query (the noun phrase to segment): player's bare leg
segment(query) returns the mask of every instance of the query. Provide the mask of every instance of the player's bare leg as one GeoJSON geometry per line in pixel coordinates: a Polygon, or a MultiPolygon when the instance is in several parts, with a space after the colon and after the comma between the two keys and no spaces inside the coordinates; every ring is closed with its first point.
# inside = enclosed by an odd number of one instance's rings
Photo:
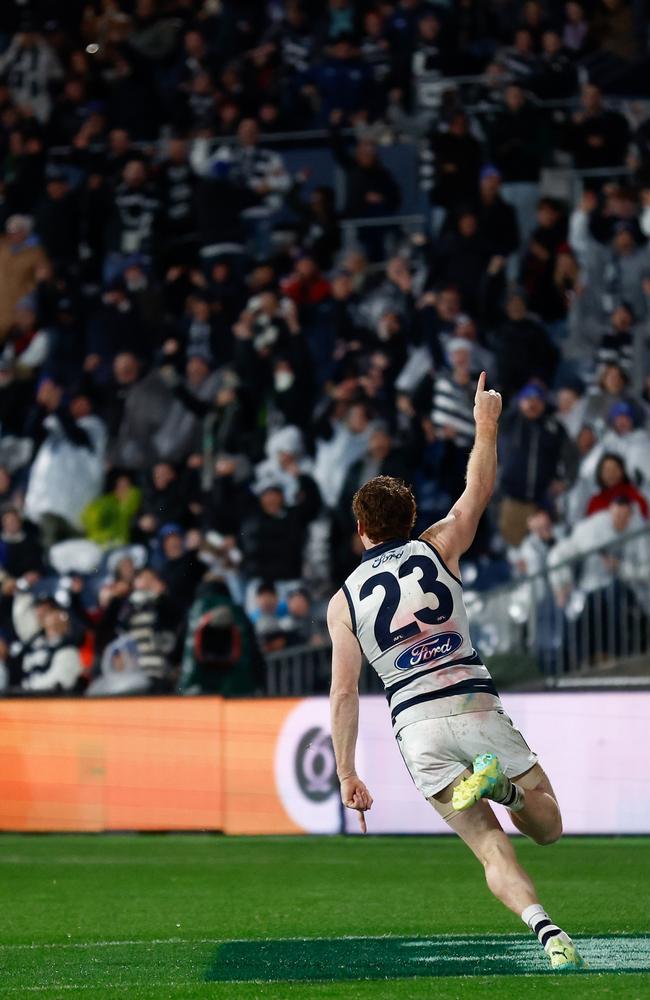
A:
{"type": "Polygon", "coordinates": [[[511,820],[518,830],[539,845],[548,845],[558,841],[562,832],[562,821],[559,807],[553,789],[547,776],[539,764],[535,764],[530,770],[519,776],[512,779],[513,784],[523,789],[523,806],[518,812],[511,812],[511,820]]]}
{"type": "Polygon", "coordinates": [[[510,811],[513,822],[520,831],[541,845],[551,844],[561,837],[562,827],[560,811],[551,785],[541,766],[537,763],[517,777],[510,779],[502,769],[498,758],[492,752],[476,756],[473,763],[473,773],[459,781],[454,788],[452,803],[458,812],[468,809],[480,800],[487,799],[502,805],[510,811]]]}
{"type": "MultiPolygon", "coordinates": [[[[446,819],[450,827],[460,836],[484,867],[487,884],[494,895],[508,908],[518,916],[530,905],[539,902],[532,880],[518,862],[511,842],[503,830],[487,801],[481,801],[466,812],[457,813],[446,819]]],[[[450,803],[453,791],[451,785],[434,797],[439,803],[450,803]]]]}
{"type": "MultiPolygon", "coordinates": [[[[539,900],[535,887],[530,877],[517,860],[513,845],[501,826],[487,801],[479,801],[466,811],[456,812],[451,805],[455,784],[450,784],[431,801],[452,829],[461,837],[483,866],[487,883],[491,891],[506,907],[519,916],[536,935],[555,969],[568,970],[581,968],[584,963],[568,935],[557,925],[552,922],[539,900]]],[[[533,799],[529,824],[541,837],[548,804],[540,798],[539,802],[533,799]]],[[[539,789],[538,795],[550,796],[546,789],[539,789]]]]}

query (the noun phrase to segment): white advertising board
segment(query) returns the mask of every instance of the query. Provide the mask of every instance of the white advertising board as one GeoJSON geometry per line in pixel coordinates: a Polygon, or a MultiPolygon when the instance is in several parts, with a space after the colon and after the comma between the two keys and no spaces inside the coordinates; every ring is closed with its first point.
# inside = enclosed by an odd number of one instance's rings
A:
{"type": "MultiPolygon", "coordinates": [[[[501,697],[505,708],[539,758],[553,785],[562,810],[565,833],[578,834],[650,834],[650,782],[646,763],[650,720],[650,692],[555,692],[506,694],[501,697]]],[[[339,833],[342,821],[331,746],[328,700],[324,697],[299,700],[282,727],[276,745],[274,768],[278,796],[292,820],[310,833],[339,833]]],[[[393,737],[386,702],[380,695],[361,698],[357,769],[375,799],[368,817],[368,833],[449,833],[449,829],[413,785],[393,737]]],[[[344,821],[350,834],[358,832],[357,815],[345,809],[344,821]]],[[[512,830],[506,811],[497,807],[499,817],[507,829],[512,830]]]]}

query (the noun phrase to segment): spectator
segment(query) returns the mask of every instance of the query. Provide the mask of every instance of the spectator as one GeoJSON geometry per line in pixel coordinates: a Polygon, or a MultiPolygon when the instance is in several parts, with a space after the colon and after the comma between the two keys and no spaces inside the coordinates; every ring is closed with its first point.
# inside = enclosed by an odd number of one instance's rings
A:
{"type": "Polygon", "coordinates": [[[98,495],[101,488],[106,441],[106,432],[102,421],[93,413],[90,398],[79,391],[65,406],[62,388],[49,380],[44,380],[39,387],[34,415],[35,431],[42,439],[31,470],[25,500],[25,512],[31,521],[39,525],[44,546],[49,547],[54,542],[75,536],[82,526],[82,514],[88,503],[98,495]]]}
{"type": "Polygon", "coordinates": [[[28,24],[27,29],[13,36],[11,43],[0,57],[0,73],[7,82],[13,99],[17,106],[27,109],[41,123],[47,122],[51,109],[51,85],[62,77],[62,69],[57,56],[45,39],[28,24]]]}
{"type": "Polygon", "coordinates": [[[393,438],[386,426],[376,424],[370,436],[365,454],[351,465],[344,480],[338,502],[333,512],[332,527],[330,541],[330,557],[333,573],[336,577],[344,578],[358,562],[358,554],[355,550],[356,524],[351,508],[354,495],[358,489],[376,475],[391,475],[407,481],[410,477],[410,469],[404,451],[393,438]]]}
{"type": "Polygon", "coordinates": [[[519,246],[519,228],[516,211],[502,196],[502,179],[499,171],[494,165],[486,165],[481,169],[479,177],[479,191],[477,209],[477,217],[479,230],[486,240],[491,254],[507,257],[516,252],[519,246]]]}
{"type": "Polygon", "coordinates": [[[151,539],[163,524],[186,522],[188,517],[187,503],[177,471],[173,465],[167,462],[159,462],[154,465],[150,475],[144,485],[137,523],[138,530],[142,533],[145,539],[151,539]]]}
{"type": "MultiPolygon", "coordinates": [[[[190,158],[194,170],[201,177],[214,177],[224,172],[231,175],[233,183],[247,190],[251,196],[249,207],[244,207],[245,216],[253,226],[266,220],[281,207],[284,197],[291,187],[291,180],[280,155],[259,146],[259,129],[254,119],[247,118],[241,121],[237,131],[237,144],[230,151],[219,147],[211,153],[206,139],[199,139],[194,144],[190,158]]],[[[258,227],[256,231],[264,236],[264,242],[257,247],[258,252],[268,251],[268,230],[258,227]]]]}
{"type": "Polygon", "coordinates": [[[454,209],[460,204],[473,204],[477,199],[481,154],[480,143],[470,134],[468,118],[464,112],[458,112],[453,117],[446,130],[439,130],[431,136],[431,148],[435,181],[432,193],[432,201],[437,205],[448,210],[454,209]]]}
{"type": "Polygon", "coordinates": [[[92,375],[94,380],[102,384],[108,380],[110,371],[117,356],[127,354],[136,346],[141,353],[146,345],[139,342],[142,332],[131,301],[122,278],[116,278],[108,285],[99,302],[88,318],[85,349],[84,370],[92,375]]]}
{"type": "Polygon", "coordinates": [[[643,490],[650,489],[650,434],[645,428],[638,426],[638,416],[634,406],[630,402],[622,401],[613,405],[608,416],[609,429],[602,438],[602,448],[606,451],[610,451],[620,456],[628,472],[643,490]]]}
{"type": "Polygon", "coordinates": [[[504,199],[512,204],[517,212],[522,239],[525,243],[534,227],[535,208],[539,199],[539,174],[547,154],[548,136],[544,121],[518,84],[514,83],[505,88],[503,107],[497,111],[489,125],[489,145],[492,161],[500,171],[503,180],[502,191],[504,199]]]}
{"type": "MultiPolygon", "coordinates": [[[[585,659],[592,660],[611,651],[616,655],[629,654],[634,648],[633,633],[647,629],[647,621],[643,619],[632,625],[636,607],[647,605],[645,584],[650,566],[650,547],[647,537],[635,537],[644,524],[637,508],[632,506],[625,496],[614,500],[607,509],[578,522],[570,536],[556,545],[550,554],[550,564],[555,567],[571,558],[582,556],[578,585],[586,600],[582,614],[576,623],[577,634],[586,635],[585,659]],[[617,544],[600,551],[608,542],[617,544]]],[[[552,579],[560,604],[565,604],[571,591],[571,583],[564,571],[558,570],[553,573],[552,579]]]]}
{"type": "Polygon", "coordinates": [[[298,503],[304,506],[305,516],[311,521],[318,513],[320,506],[320,494],[312,475],[312,461],[305,455],[303,438],[297,427],[288,425],[270,434],[267,440],[266,449],[267,458],[256,466],[254,488],[257,493],[268,483],[282,486],[285,501],[290,508],[298,503]]]}
{"type": "Polygon", "coordinates": [[[165,584],[158,573],[146,566],[135,575],[132,591],[124,603],[120,602],[116,612],[116,629],[119,636],[123,636],[133,644],[139,670],[145,674],[149,681],[148,693],[167,693],[174,684],[174,672],[172,655],[176,641],[179,613],[167,595],[165,584]]]}
{"type": "Polygon", "coordinates": [[[28,575],[41,574],[44,568],[43,552],[36,532],[30,523],[24,521],[19,510],[12,506],[4,506],[0,518],[1,525],[0,540],[0,585],[3,596],[12,596],[15,591],[17,580],[28,575]]]}
{"type": "Polygon", "coordinates": [[[5,235],[0,238],[0,341],[6,337],[14,318],[14,310],[17,303],[27,295],[34,291],[41,270],[48,261],[36,235],[32,234],[33,222],[28,216],[14,215],[8,218],[5,225],[5,235]]]}
{"type": "Polygon", "coordinates": [[[564,428],[571,439],[576,440],[584,426],[587,403],[584,384],[577,378],[568,377],[562,380],[557,386],[555,397],[557,412],[557,418],[564,428]]]}
{"type": "Polygon", "coordinates": [[[265,579],[272,583],[295,581],[301,577],[303,554],[308,521],[311,512],[307,501],[301,500],[290,508],[285,504],[284,495],[280,486],[271,483],[261,488],[256,509],[243,523],[240,535],[240,545],[244,558],[244,571],[249,579],[265,579]]]}
{"type": "Polygon", "coordinates": [[[158,534],[158,538],[161,550],[160,555],[160,577],[165,586],[169,599],[179,612],[187,611],[194,598],[195,591],[205,571],[205,567],[198,557],[197,551],[188,545],[188,538],[179,525],[167,523],[162,526],[158,534]]]}
{"type": "Polygon", "coordinates": [[[79,236],[79,213],[77,207],[77,194],[73,190],[63,169],[55,166],[49,166],[46,171],[46,186],[45,191],[35,208],[34,223],[48,257],[56,264],[66,267],[73,266],[78,252],[79,236]]]}
{"type": "MultiPolygon", "coordinates": [[[[396,212],[400,203],[399,189],[393,175],[380,163],[376,147],[371,141],[365,139],[358,141],[353,157],[349,154],[344,140],[336,127],[332,131],[332,148],[337,161],[346,172],[346,184],[345,215],[351,218],[369,219],[387,216],[396,212]]],[[[359,238],[370,261],[382,259],[384,251],[384,239],[387,231],[385,227],[374,228],[360,227],[359,238]]],[[[334,125],[340,120],[335,116],[334,125]]]]}
{"type": "Polygon", "coordinates": [[[150,261],[153,250],[153,237],[160,209],[160,204],[155,189],[150,181],[146,165],[139,159],[128,160],[123,169],[121,182],[117,186],[112,203],[112,210],[109,216],[106,237],[108,253],[104,270],[105,281],[109,282],[119,274],[127,258],[134,253],[142,254],[145,260],[150,261]]]}
{"type": "Polygon", "coordinates": [[[37,691],[41,693],[73,692],[79,688],[82,675],[82,667],[79,652],[71,637],[70,617],[67,610],[59,605],[53,598],[45,596],[35,600],[29,592],[24,592],[14,602],[14,627],[20,642],[13,648],[14,674],[18,686],[24,691],[37,691]]]}
{"type": "Polygon", "coordinates": [[[529,383],[520,392],[516,401],[516,408],[507,413],[502,423],[502,439],[501,452],[504,456],[500,486],[502,497],[499,510],[499,529],[505,541],[512,546],[519,545],[526,533],[527,517],[540,506],[549,504],[553,495],[561,491],[573,477],[576,457],[564,430],[547,409],[547,400],[545,390],[537,383],[529,383]]]}
{"type": "Polygon", "coordinates": [[[365,453],[371,433],[370,411],[366,403],[356,402],[349,405],[343,397],[347,389],[341,386],[335,393],[334,404],[329,415],[323,422],[323,434],[317,442],[314,469],[314,477],[319,488],[323,501],[328,508],[336,507],[349,468],[365,453]]]}
{"type": "Polygon", "coordinates": [[[618,455],[611,453],[606,453],[601,457],[596,470],[596,482],[599,489],[591,498],[587,506],[586,516],[590,516],[603,510],[608,509],[613,500],[620,497],[626,497],[629,502],[637,506],[643,517],[646,521],[649,513],[648,502],[645,496],[636,488],[627,475],[624,463],[618,455]]]}
{"type": "Polygon", "coordinates": [[[418,19],[416,36],[413,48],[410,67],[415,108],[423,119],[431,120],[439,108],[441,89],[440,84],[443,73],[451,61],[450,38],[444,38],[441,21],[433,7],[419,8],[415,15],[418,19]]]}
{"type": "Polygon", "coordinates": [[[340,31],[331,41],[325,59],[308,71],[303,89],[305,96],[311,100],[318,98],[322,116],[326,122],[334,111],[349,119],[372,103],[373,80],[370,70],[360,57],[354,41],[354,36],[347,31],[340,31]]]}
{"type": "Polygon", "coordinates": [[[150,681],[147,675],[139,666],[136,644],[130,637],[124,637],[113,640],[101,655],[100,675],[91,681],[85,693],[88,697],[145,694],[150,690],[150,681]]]}
{"type": "Polygon", "coordinates": [[[604,429],[608,418],[615,405],[629,401],[628,376],[620,364],[610,363],[604,365],[598,375],[597,384],[593,386],[588,398],[584,418],[586,423],[595,423],[600,430],[604,429]]]}
{"type": "Polygon", "coordinates": [[[544,327],[529,315],[525,299],[520,293],[514,292],[508,298],[506,308],[506,317],[498,332],[496,340],[496,355],[499,384],[506,401],[513,397],[532,376],[549,386],[557,366],[558,353],[544,327]]]}
{"type": "Polygon", "coordinates": [[[625,303],[621,303],[610,316],[610,328],[603,335],[596,353],[596,361],[599,367],[613,364],[624,370],[629,378],[634,358],[634,336],[633,332],[635,317],[631,307],[625,303]]]}
{"type": "Polygon", "coordinates": [[[157,178],[160,192],[160,215],[161,235],[165,245],[164,255],[166,266],[191,260],[191,238],[195,233],[196,222],[195,215],[195,200],[196,178],[190,163],[187,141],[174,136],[167,144],[167,155],[161,164],[157,178]]]}
{"type": "Polygon", "coordinates": [[[250,461],[244,456],[219,452],[214,460],[213,469],[204,477],[202,499],[202,521],[207,529],[215,529],[225,535],[236,535],[243,517],[252,504],[247,488],[250,475],[250,461]]]}
{"type": "Polygon", "coordinates": [[[99,545],[113,546],[127,544],[130,539],[132,523],[140,506],[141,492],[134,484],[132,478],[119,470],[114,470],[107,484],[109,491],[91,501],[81,513],[81,522],[86,537],[99,545]]]}
{"type": "MultiPolygon", "coordinates": [[[[617,112],[607,110],[604,105],[600,87],[590,82],[583,87],[581,95],[582,107],[573,116],[567,131],[566,146],[573,154],[576,167],[580,170],[619,166],[624,163],[629,136],[629,129],[625,118],[617,112]]],[[[600,186],[599,181],[595,180],[591,182],[596,189],[600,186]]]]}
{"type": "Polygon", "coordinates": [[[264,652],[272,652],[285,647],[287,641],[288,621],[287,622],[288,608],[286,601],[281,601],[274,585],[270,583],[261,583],[257,588],[255,594],[255,605],[250,617],[261,645],[264,652]]]}
{"type": "Polygon", "coordinates": [[[212,693],[235,697],[250,696],[260,693],[265,687],[264,664],[252,625],[243,608],[233,601],[225,584],[220,579],[208,579],[200,585],[196,598],[190,610],[179,689],[184,694],[212,693]]]}
{"type": "Polygon", "coordinates": [[[537,95],[546,100],[560,100],[569,98],[574,94],[576,85],[576,76],[571,53],[564,47],[562,37],[558,31],[552,30],[545,30],[542,35],[542,49],[534,85],[537,95]]]}
{"type": "Polygon", "coordinates": [[[322,645],[326,640],[326,634],[323,621],[318,618],[309,591],[303,587],[299,587],[290,591],[287,596],[287,646],[302,645],[322,645]]]}
{"type": "Polygon", "coordinates": [[[466,340],[455,337],[450,340],[447,346],[447,354],[449,367],[436,375],[434,383],[431,420],[436,433],[451,441],[459,448],[468,453],[474,437],[473,407],[474,403],[474,371],[472,345],[466,340]]]}
{"type": "Polygon", "coordinates": [[[562,39],[565,46],[570,53],[576,56],[582,55],[588,50],[592,43],[589,25],[586,19],[583,4],[576,2],[570,2],[565,5],[565,20],[562,33],[562,39]]]}
{"type": "Polygon", "coordinates": [[[427,283],[430,287],[439,284],[452,284],[459,290],[463,309],[475,315],[481,310],[487,295],[487,283],[491,275],[490,264],[495,278],[503,266],[503,260],[496,261],[490,254],[490,248],[485,238],[479,230],[477,216],[472,210],[461,210],[458,215],[454,229],[443,236],[438,243],[433,255],[427,283]]]}
{"type": "Polygon", "coordinates": [[[567,310],[567,301],[562,289],[556,282],[556,271],[558,255],[566,240],[566,223],[561,206],[552,198],[542,198],[537,207],[537,224],[524,251],[521,270],[521,281],[531,311],[538,314],[548,325],[565,318],[567,310]]]}

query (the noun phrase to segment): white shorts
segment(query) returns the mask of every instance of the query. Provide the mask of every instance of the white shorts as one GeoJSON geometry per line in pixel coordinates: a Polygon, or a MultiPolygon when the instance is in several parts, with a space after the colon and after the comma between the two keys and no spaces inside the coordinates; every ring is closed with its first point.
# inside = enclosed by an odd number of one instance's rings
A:
{"type": "Polygon", "coordinates": [[[397,742],[407,767],[416,786],[427,799],[440,792],[471,766],[475,756],[489,752],[496,755],[505,774],[511,778],[523,774],[537,762],[537,755],[530,749],[520,732],[513,727],[511,720],[501,708],[422,720],[412,723],[401,730],[397,736],[397,742]]]}

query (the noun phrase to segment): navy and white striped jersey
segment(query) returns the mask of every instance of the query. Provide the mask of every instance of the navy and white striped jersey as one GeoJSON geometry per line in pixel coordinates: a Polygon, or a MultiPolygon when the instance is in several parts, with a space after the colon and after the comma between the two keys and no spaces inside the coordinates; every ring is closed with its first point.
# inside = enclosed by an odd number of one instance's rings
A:
{"type": "Polygon", "coordinates": [[[363,653],[380,677],[385,687],[395,733],[411,723],[425,719],[500,708],[500,701],[490,674],[471,644],[467,614],[463,601],[461,581],[449,571],[433,546],[424,540],[393,539],[367,549],[359,566],[347,579],[342,588],[348,603],[353,628],[363,653]]]}

